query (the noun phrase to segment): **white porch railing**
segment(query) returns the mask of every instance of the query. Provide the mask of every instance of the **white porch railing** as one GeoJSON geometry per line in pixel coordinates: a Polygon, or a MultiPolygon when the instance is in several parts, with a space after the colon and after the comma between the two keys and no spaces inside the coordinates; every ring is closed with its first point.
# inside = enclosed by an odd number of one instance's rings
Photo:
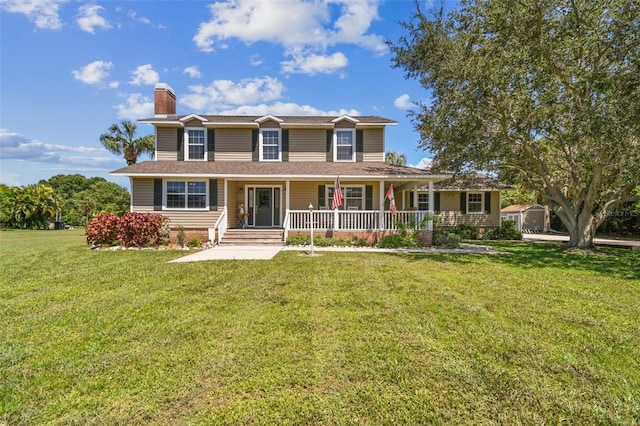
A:
{"type": "Polygon", "coordinates": [[[226,205],[218,219],[214,225],[213,229],[209,231],[209,238],[213,244],[215,240],[215,234],[217,229],[217,242],[219,243],[224,235],[227,229],[227,210],[226,205]],[[214,235],[212,237],[211,232],[212,230],[214,235]]]}
{"type": "Polygon", "coordinates": [[[323,210],[318,210],[311,212],[307,210],[289,210],[284,222],[285,240],[289,230],[310,230],[310,223],[314,224],[314,229],[323,230],[363,231],[378,230],[399,230],[398,222],[410,228],[416,228],[424,230],[432,230],[432,222],[423,220],[433,212],[423,211],[397,211],[395,215],[388,211],[381,212],[374,210],[370,211],[364,210],[339,210],[335,211],[323,210]]]}

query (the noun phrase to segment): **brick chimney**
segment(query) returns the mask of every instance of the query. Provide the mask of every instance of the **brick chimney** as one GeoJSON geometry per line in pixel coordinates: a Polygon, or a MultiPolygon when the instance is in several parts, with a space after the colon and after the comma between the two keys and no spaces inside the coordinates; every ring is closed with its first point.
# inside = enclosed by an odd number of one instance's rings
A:
{"type": "Polygon", "coordinates": [[[167,83],[156,83],[154,91],[154,112],[156,118],[165,118],[169,116],[176,115],[176,96],[174,91],[167,83]]]}

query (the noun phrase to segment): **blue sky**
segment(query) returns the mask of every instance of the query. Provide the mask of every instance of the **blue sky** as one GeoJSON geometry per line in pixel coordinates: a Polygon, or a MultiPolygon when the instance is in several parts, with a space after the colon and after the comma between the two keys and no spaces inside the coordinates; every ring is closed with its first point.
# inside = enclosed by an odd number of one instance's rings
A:
{"type": "MultiPolygon", "coordinates": [[[[397,41],[404,32],[398,22],[409,20],[415,11],[414,0],[278,0],[174,1],[124,1],[82,2],[67,0],[0,0],[0,182],[9,185],[28,185],[58,174],[82,174],[88,177],[100,176],[128,187],[128,179],[109,176],[109,172],[125,165],[124,159],[106,152],[98,140],[112,123],[125,119],[136,120],[153,116],[153,86],[159,82],[170,84],[177,94],[178,114],[227,114],[318,115],[327,114],[378,115],[399,121],[398,126],[387,127],[387,149],[406,154],[411,165],[417,165],[429,154],[417,150],[418,136],[406,114],[414,101],[425,101],[428,95],[415,80],[405,80],[403,70],[394,69],[384,40],[397,41]]],[[[153,133],[151,125],[139,124],[138,135],[153,133]]]]}

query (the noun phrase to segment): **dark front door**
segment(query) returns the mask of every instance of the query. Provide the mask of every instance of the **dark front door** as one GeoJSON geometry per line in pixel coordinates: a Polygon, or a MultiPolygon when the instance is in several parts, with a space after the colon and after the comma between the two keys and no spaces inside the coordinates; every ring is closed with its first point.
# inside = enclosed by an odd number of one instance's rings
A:
{"type": "Polygon", "coordinates": [[[273,195],[272,197],[273,189],[271,188],[256,188],[256,214],[255,225],[261,227],[269,227],[273,226],[273,195]]]}

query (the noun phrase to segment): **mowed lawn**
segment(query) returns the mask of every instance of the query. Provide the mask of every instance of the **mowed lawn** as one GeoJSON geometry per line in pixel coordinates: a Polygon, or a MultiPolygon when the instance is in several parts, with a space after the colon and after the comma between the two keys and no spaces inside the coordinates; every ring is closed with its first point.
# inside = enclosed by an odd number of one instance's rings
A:
{"type": "Polygon", "coordinates": [[[249,424],[371,425],[386,424],[638,424],[640,420],[640,253],[616,249],[605,255],[558,252],[557,246],[544,244],[499,244],[512,255],[357,253],[326,252],[312,258],[284,251],[270,261],[219,261],[171,264],[165,263],[184,254],[176,251],[97,252],[88,250],[82,231],[1,231],[0,239],[0,425],[71,424],[249,424]]]}

